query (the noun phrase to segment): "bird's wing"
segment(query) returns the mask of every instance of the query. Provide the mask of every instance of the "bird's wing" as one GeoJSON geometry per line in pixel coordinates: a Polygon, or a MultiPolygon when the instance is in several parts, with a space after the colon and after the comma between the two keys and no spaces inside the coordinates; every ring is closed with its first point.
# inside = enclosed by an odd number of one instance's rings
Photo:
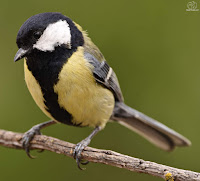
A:
{"type": "Polygon", "coordinates": [[[111,67],[109,66],[105,60],[101,61],[101,62],[96,59],[92,54],[85,51],[84,54],[85,59],[91,64],[92,64],[94,68],[93,71],[93,75],[95,78],[96,82],[98,82],[98,83],[112,91],[116,100],[122,102],[124,101],[123,97],[117,77],[115,73],[111,67]]]}
{"type": "Polygon", "coordinates": [[[114,96],[117,101],[123,102],[124,100],[120,87],[117,77],[115,73],[111,67],[109,66],[100,50],[98,48],[92,41],[89,37],[88,38],[87,32],[83,31],[81,27],[79,25],[79,29],[81,28],[85,42],[84,45],[84,56],[86,60],[88,60],[89,63],[93,65],[94,69],[92,70],[95,78],[96,82],[100,84],[113,92],[114,96]]]}

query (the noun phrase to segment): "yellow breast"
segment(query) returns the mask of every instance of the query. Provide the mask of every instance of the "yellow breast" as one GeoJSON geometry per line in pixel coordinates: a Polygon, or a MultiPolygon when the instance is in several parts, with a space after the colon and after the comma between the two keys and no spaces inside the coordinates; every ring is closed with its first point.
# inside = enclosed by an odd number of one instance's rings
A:
{"type": "Polygon", "coordinates": [[[109,119],[113,111],[114,105],[114,97],[111,91],[97,84],[92,74],[92,68],[90,64],[84,58],[84,52],[83,47],[79,47],[77,51],[72,55],[68,61],[63,67],[59,75],[59,79],[58,83],[54,86],[54,90],[58,95],[58,101],[60,106],[68,111],[73,117],[73,122],[80,125],[85,126],[90,126],[94,127],[99,126],[104,127],[106,123],[109,119]]]}

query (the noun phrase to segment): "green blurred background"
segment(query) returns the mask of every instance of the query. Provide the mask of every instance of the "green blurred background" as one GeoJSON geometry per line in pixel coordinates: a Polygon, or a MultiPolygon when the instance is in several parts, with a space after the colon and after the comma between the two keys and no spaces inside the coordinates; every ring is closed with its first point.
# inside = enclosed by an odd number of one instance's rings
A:
{"type": "MultiPolygon", "coordinates": [[[[54,11],[61,12],[80,24],[88,31],[90,36],[101,50],[109,63],[114,69],[118,76],[126,103],[152,117],[173,128],[187,137],[192,141],[192,146],[188,148],[180,148],[171,153],[167,153],[158,149],[136,134],[115,123],[108,123],[105,129],[95,137],[91,144],[93,147],[113,150],[121,153],[180,168],[196,171],[200,171],[199,161],[200,143],[200,58],[199,47],[200,37],[200,11],[194,12],[186,12],[188,1],[179,0],[173,1],[126,0],[103,0],[99,1],[89,0],[58,0],[54,1],[44,0],[27,1],[23,0],[10,2],[2,0],[0,8],[0,49],[1,53],[0,70],[0,80],[1,84],[0,93],[0,110],[1,117],[0,128],[20,132],[25,132],[36,124],[49,119],[41,112],[32,99],[25,85],[23,71],[23,60],[14,64],[13,59],[17,49],[15,42],[17,32],[24,21],[31,16],[38,13],[54,11]]],[[[25,181],[46,180],[53,181],[76,180],[99,181],[111,179],[116,180],[142,180],[154,181],[162,180],[148,175],[135,173],[105,165],[90,163],[85,171],[78,170],[74,159],[45,151],[42,155],[33,150],[32,154],[37,155],[37,159],[29,159],[24,152],[0,147],[0,179],[8,181],[18,180],[25,181]]],[[[45,129],[42,133],[75,143],[79,142],[91,132],[91,128],[75,128],[60,124],[45,129]]],[[[200,9],[200,0],[197,1],[200,9]]]]}

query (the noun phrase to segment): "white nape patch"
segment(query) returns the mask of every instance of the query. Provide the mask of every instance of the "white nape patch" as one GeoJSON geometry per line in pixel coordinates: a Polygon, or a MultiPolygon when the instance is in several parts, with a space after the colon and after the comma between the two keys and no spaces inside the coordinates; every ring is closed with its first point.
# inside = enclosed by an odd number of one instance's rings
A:
{"type": "Polygon", "coordinates": [[[68,48],[71,49],[71,36],[70,29],[69,25],[66,20],[60,20],[55,23],[48,25],[46,29],[45,29],[43,33],[36,43],[36,44],[33,45],[33,48],[37,48],[38,50],[45,51],[52,51],[56,49],[54,48],[63,44],[67,45],[68,48]]]}

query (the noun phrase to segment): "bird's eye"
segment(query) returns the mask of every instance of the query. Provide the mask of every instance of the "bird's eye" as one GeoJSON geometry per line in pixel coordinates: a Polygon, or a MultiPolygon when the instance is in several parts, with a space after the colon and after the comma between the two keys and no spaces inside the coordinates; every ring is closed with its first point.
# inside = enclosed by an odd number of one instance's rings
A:
{"type": "Polygon", "coordinates": [[[35,39],[39,39],[42,34],[42,32],[38,31],[37,31],[33,33],[33,35],[35,39]]]}

